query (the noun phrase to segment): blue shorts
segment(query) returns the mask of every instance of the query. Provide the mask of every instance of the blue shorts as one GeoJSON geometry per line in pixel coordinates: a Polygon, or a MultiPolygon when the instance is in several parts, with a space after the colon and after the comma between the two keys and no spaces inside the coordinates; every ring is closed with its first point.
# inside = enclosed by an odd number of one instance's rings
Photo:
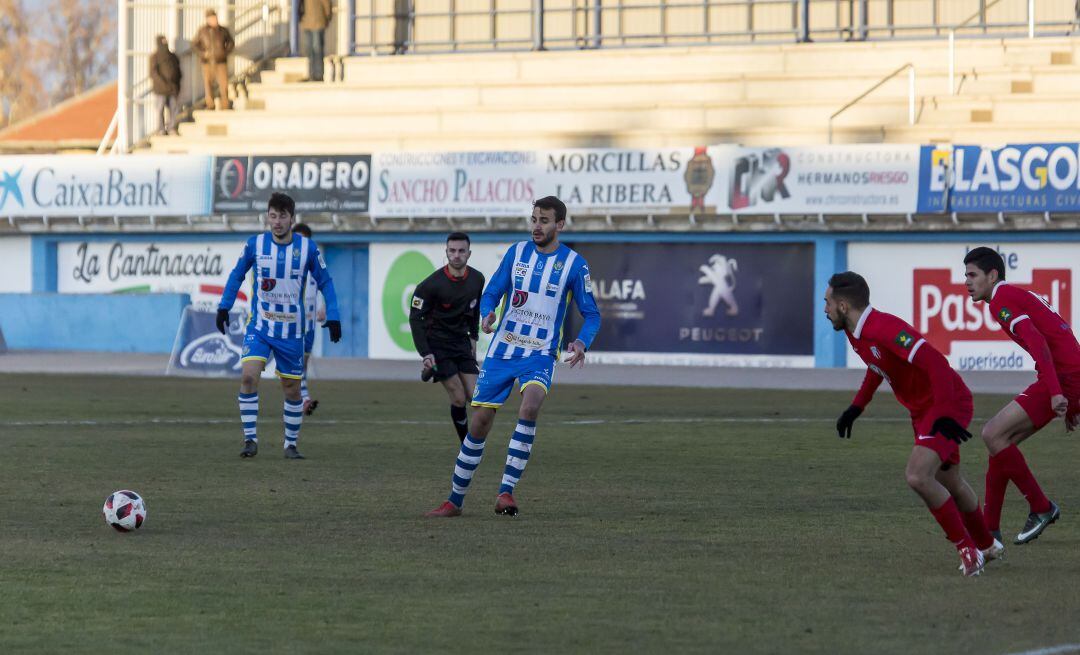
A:
{"type": "Polygon", "coordinates": [[[541,355],[524,358],[510,359],[486,358],[479,374],[473,394],[472,406],[498,408],[505,402],[516,380],[522,390],[527,386],[534,384],[542,387],[546,393],[550,391],[555,367],[555,358],[541,355]]]}
{"type": "Polygon", "coordinates": [[[304,353],[308,354],[312,353],[315,336],[315,331],[316,327],[305,331],[304,342],[304,353]]]}
{"type": "Polygon", "coordinates": [[[266,362],[272,352],[275,359],[278,377],[300,379],[303,373],[304,363],[304,339],[300,338],[284,339],[265,336],[249,327],[245,336],[241,361],[259,361],[266,362]]]}

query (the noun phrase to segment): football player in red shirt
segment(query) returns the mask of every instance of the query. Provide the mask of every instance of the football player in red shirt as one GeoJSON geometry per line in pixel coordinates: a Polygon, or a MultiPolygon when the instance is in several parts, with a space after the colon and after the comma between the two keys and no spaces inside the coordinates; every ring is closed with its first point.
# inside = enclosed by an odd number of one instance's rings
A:
{"type": "Polygon", "coordinates": [[[977,247],[964,257],[966,286],[972,300],[988,302],[991,313],[1005,332],[1034,359],[1038,379],[997,413],[983,428],[982,437],[990,453],[986,480],[984,512],[989,528],[1000,536],[1000,515],[1008,482],[1012,481],[1028,501],[1030,513],[1023,529],[1015,539],[1015,544],[1025,544],[1035,539],[1061,515],[1058,506],[1045,495],[1018,448],[1019,444],[1058,417],[1064,417],[1066,430],[1073,431],[1080,423],[1080,348],[1071,328],[1044,300],[1035,294],[1005,282],[1005,264],[1000,254],[989,247],[977,247]]]}
{"type": "Polygon", "coordinates": [[[853,423],[862,412],[883,380],[888,380],[897,399],[910,412],[914,434],[914,446],[908,460],[905,473],[908,484],[923,500],[961,556],[961,572],[966,576],[979,575],[986,560],[999,558],[1005,549],[988,531],[975,493],[959,471],[959,444],[972,436],[966,429],[973,416],[972,394],[960,377],[950,366],[947,359],[906,322],[869,305],[870,292],[865,279],[852,271],[832,275],[825,296],[825,312],[835,330],[845,332],[853,349],[868,366],[864,381],[850,407],[844,411],[836,425],[840,438],[850,438],[853,423]]]}

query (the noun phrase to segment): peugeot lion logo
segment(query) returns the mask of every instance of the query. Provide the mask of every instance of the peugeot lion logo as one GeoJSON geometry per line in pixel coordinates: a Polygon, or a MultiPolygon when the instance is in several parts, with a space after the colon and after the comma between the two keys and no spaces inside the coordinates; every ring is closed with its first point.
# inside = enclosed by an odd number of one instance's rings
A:
{"type": "Polygon", "coordinates": [[[710,256],[708,265],[702,265],[698,268],[702,274],[697,283],[704,285],[712,285],[708,306],[703,311],[703,317],[713,317],[721,300],[727,305],[726,316],[738,316],[738,305],[733,292],[736,284],[737,263],[735,259],[730,259],[718,254],[710,256]]]}

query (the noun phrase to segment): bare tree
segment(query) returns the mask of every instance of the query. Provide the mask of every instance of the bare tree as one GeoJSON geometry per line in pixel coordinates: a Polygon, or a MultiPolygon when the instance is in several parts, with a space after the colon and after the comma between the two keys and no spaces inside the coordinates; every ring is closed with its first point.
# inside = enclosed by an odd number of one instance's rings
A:
{"type": "Polygon", "coordinates": [[[38,44],[32,33],[30,17],[23,0],[0,0],[0,128],[35,114],[44,103],[46,95],[42,78],[34,66],[38,44]]]}
{"type": "Polygon", "coordinates": [[[117,3],[98,0],[48,0],[47,4],[43,42],[48,55],[45,61],[54,68],[49,72],[57,76],[51,95],[55,102],[84,92],[114,77],[116,52],[116,25],[114,14],[117,3]]]}

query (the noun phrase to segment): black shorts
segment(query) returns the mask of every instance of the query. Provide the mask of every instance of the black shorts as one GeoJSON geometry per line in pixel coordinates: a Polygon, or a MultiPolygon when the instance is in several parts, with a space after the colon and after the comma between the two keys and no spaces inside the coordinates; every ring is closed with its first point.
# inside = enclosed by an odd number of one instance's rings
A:
{"type": "Polygon", "coordinates": [[[428,341],[436,362],[436,370],[433,377],[433,381],[440,382],[455,376],[460,373],[464,374],[479,375],[479,368],[472,350],[472,342],[468,339],[452,342],[428,341]]]}

